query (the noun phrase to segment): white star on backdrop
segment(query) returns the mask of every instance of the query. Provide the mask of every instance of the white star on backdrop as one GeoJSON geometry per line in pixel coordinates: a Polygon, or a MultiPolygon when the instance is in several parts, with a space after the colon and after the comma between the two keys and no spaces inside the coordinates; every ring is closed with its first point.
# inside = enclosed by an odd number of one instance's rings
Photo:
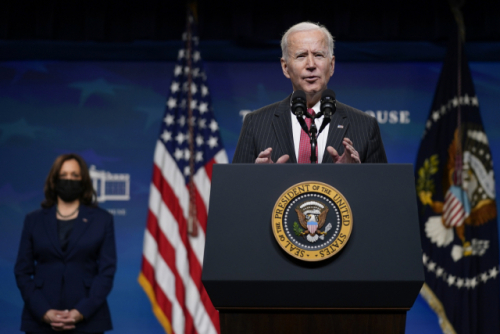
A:
{"type": "Polygon", "coordinates": [[[182,67],[180,65],[176,65],[174,69],[174,76],[179,76],[182,72],[182,67]]]}
{"type": "Polygon", "coordinates": [[[194,83],[192,83],[191,86],[191,92],[193,95],[196,94],[197,90],[196,84],[194,83]]]}
{"type": "Polygon", "coordinates": [[[204,129],[206,126],[205,121],[206,123],[206,119],[200,118],[198,124],[198,126],[200,129],[204,129]]]}
{"type": "Polygon", "coordinates": [[[217,122],[213,119],[210,124],[209,126],[212,132],[216,132],[218,130],[218,126],[217,122]]]}
{"type": "Polygon", "coordinates": [[[469,105],[470,101],[469,98],[470,97],[466,94],[463,99],[465,105],[469,105]]]}
{"type": "Polygon", "coordinates": [[[171,114],[167,114],[164,119],[164,123],[165,122],[167,126],[169,126],[174,123],[174,116],[171,114]]]}
{"type": "Polygon", "coordinates": [[[208,87],[207,87],[204,85],[202,85],[201,88],[201,93],[203,97],[207,95],[208,93],[208,87]]]}
{"type": "Polygon", "coordinates": [[[175,139],[177,140],[175,141],[177,141],[179,145],[183,143],[186,138],[186,137],[183,133],[179,132],[175,139]]]}
{"type": "Polygon", "coordinates": [[[171,96],[167,102],[167,105],[169,109],[172,109],[176,107],[177,105],[177,100],[174,98],[172,97],[171,96]]]}
{"type": "Polygon", "coordinates": [[[428,266],[428,270],[430,271],[434,271],[436,266],[436,263],[432,261],[430,262],[429,262],[428,266]]]}
{"type": "Polygon", "coordinates": [[[170,139],[171,141],[171,132],[169,132],[165,130],[164,130],[161,136],[161,137],[165,143],[169,141],[170,139]]]}
{"type": "Polygon", "coordinates": [[[193,54],[193,58],[194,62],[198,62],[200,59],[200,53],[199,51],[195,51],[193,54]]]}
{"type": "Polygon", "coordinates": [[[174,156],[176,160],[180,160],[183,156],[183,151],[181,149],[177,148],[176,149],[174,153],[174,156]]]}
{"type": "Polygon", "coordinates": [[[478,106],[478,98],[475,96],[471,98],[471,104],[474,106],[478,106]]]}
{"type": "Polygon", "coordinates": [[[199,151],[197,151],[196,154],[195,160],[196,162],[200,162],[203,161],[203,152],[199,151]]]}
{"type": "Polygon", "coordinates": [[[499,273],[499,272],[495,266],[494,268],[493,268],[489,271],[490,277],[490,278],[494,278],[492,279],[496,278],[496,277],[499,273]]]}
{"type": "Polygon", "coordinates": [[[218,139],[217,137],[213,137],[211,136],[207,143],[212,149],[218,145],[218,139]]]}
{"type": "Polygon", "coordinates": [[[195,99],[191,100],[191,102],[190,106],[192,110],[197,109],[197,100],[193,100],[195,99]]]}
{"type": "Polygon", "coordinates": [[[432,115],[432,117],[436,123],[438,121],[440,116],[439,117],[439,113],[438,111],[434,111],[432,115]]]}
{"type": "Polygon", "coordinates": [[[208,111],[208,103],[204,102],[202,103],[200,103],[199,108],[200,113],[202,114],[208,111]]]}
{"type": "Polygon", "coordinates": [[[179,116],[178,122],[181,127],[183,127],[186,123],[186,118],[185,116],[181,116],[180,118],[179,116]]]}
{"type": "Polygon", "coordinates": [[[172,93],[176,93],[179,89],[179,83],[174,81],[173,83],[172,81],[171,88],[170,86],[172,93]]]}

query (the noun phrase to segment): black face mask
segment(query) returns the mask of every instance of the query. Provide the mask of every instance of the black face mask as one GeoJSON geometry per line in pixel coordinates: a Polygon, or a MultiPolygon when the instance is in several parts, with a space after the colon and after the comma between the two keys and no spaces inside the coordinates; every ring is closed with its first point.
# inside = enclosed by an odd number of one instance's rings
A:
{"type": "Polygon", "coordinates": [[[55,185],[56,194],[65,202],[72,202],[79,198],[83,191],[82,181],[78,180],[58,179],[55,185]]]}

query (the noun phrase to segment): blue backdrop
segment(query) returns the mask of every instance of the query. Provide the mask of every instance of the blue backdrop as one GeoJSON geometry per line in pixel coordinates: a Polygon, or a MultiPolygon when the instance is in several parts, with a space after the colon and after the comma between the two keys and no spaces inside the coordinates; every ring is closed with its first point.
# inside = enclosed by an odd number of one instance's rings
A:
{"type": "MultiPolygon", "coordinates": [[[[106,187],[107,194],[119,195],[117,200],[107,200],[99,204],[114,214],[119,261],[114,287],[109,299],[116,333],[163,333],[152,313],[149,302],[137,282],[141,262],[143,233],[145,226],[153,152],[173,71],[174,62],[103,62],[18,61],[0,63],[0,257],[0,333],[18,333],[23,302],[15,284],[13,270],[24,214],[38,208],[43,198],[43,183],[53,161],[60,153],[73,152],[81,154],[96,170],[116,174],[129,174],[130,196],[124,194],[123,185],[106,187]]],[[[389,163],[413,163],[431,104],[441,65],[435,62],[347,63],[338,62],[329,87],[336,92],[338,100],[374,115],[379,121],[389,163]]],[[[219,123],[224,144],[231,160],[235,149],[244,113],[284,98],[291,92],[291,84],[283,75],[278,61],[272,62],[207,62],[206,69],[215,114],[219,123]]],[[[500,158],[500,118],[496,115],[500,90],[500,62],[470,63],[486,131],[494,159],[500,158]]],[[[407,333],[440,333],[436,316],[419,297],[407,317],[407,333]]]]}

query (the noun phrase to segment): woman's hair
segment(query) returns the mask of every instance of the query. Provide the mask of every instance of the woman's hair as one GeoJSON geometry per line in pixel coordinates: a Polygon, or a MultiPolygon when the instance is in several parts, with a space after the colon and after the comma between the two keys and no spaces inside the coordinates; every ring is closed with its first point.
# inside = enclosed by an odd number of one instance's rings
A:
{"type": "Polygon", "coordinates": [[[73,153],[63,154],[56,158],[46,179],[44,187],[45,200],[41,204],[42,207],[47,208],[51,207],[57,203],[57,194],[55,188],[56,181],[58,180],[60,171],[64,162],[73,159],[77,161],[80,167],[81,175],[81,179],[83,191],[79,199],[81,204],[92,206],[97,206],[96,200],[97,196],[92,184],[88,168],[82,157],[73,153]]]}

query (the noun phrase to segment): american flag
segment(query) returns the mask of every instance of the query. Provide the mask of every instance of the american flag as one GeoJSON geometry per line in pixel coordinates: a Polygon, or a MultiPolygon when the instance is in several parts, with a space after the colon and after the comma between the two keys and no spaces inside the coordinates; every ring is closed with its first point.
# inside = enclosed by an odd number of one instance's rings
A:
{"type": "Polygon", "coordinates": [[[219,317],[210,300],[201,281],[204,246],[212,171],[212,166],[216,163],[228,163],[227,155],[222,145],[218,124],[214,117],[206,77],[198,48],[198,39],[193,18],[189,14],[187,28],[183,36],[184,47],[179,50],[177,62],[166,105],[166,109],[155,150],[153,172],[146,229],[144,239],[142,265],[139,282],[149,297],[155,315],[167,333],[186,334],[197,333],[202,334],[219,333],[219,317]]]}

